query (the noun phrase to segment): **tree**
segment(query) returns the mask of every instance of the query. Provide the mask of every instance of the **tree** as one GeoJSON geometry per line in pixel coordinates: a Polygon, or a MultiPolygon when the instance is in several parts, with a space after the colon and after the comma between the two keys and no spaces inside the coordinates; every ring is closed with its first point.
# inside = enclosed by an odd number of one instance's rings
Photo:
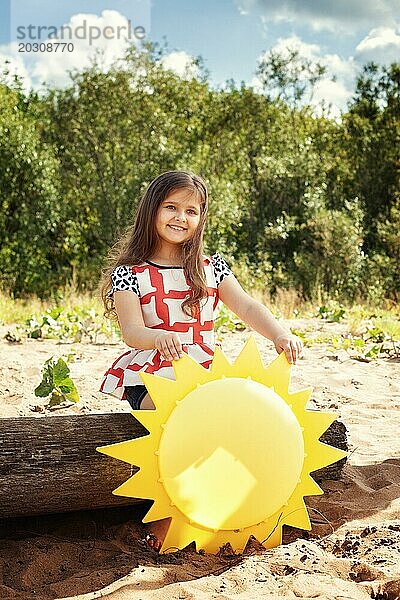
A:
{"type": "Polygon", "coordinates": [[[383,249],[378,232],[378,225],[380,221],[387,219],[396,200],[396,193],[399,189],[399,158],[398,145],[400,134],[400,64],[393,64],[389,67],[371,63],[365,66],[357,81],[356,91],[348,113],[344,118],[344,124],[348,137],[349,154],[354,173],[354,188],[360,198],[365,215],[364,228],[366,233],[364,248],[365,253],[383,249]]]}
{"type": "Polygon", "coordinates": [[[301,56],[299,50],[293,47],[287,47],[284,52],[276,52],[272,50],[265,54],[258,66],[257,71],[257,75],[262,84],[264,91],[270,99],[276,99],[281,100],[293,110],[299,108],[299,104],[311,104],[316,84],[319,82],[326,72],[326,67],[320,63],[301,56]]]}
{"type": "Polygon", "coordinates": [[[0,230],[0,260],[1,284],[3,288],[12,290],[15,295],[34,292],[40,295],[48,294],[54,282],[58,280],[60,269],[54,251],[57,241],[56,232],[60,217],[60,211],[58,189],[58,163],[52,147],[42,145],[41,138],[32,115],[29,101],[18,88],[12,89],[0,83],[0,187],[1,191],[0,230]]]}

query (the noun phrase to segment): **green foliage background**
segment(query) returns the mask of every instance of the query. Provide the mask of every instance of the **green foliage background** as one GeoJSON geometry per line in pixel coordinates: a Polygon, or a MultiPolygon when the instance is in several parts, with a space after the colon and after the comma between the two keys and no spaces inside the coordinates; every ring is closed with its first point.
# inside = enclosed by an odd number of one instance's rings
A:
{"type": "MultiPolygon", "coordinates": [[[[63,89],[49,89],[43,94],[25,94],[19,85],[0,84],[0,261],[1,287],[16,297],[34,293],[43,299],[72,282],[80,290],[95,289],[106,252],[130,222],[141,193],[154,177],[168,169],[190,169],[202,175],[209,183],[211,202],[205,250],[220,251],[245,285],[272,293],[279,288],[296,288],[307,300],[329,296],[340,300],[396,298],[399,289],[400,229],[399,161],[400,65],[366,65],[360,75],[347,113],[337,120],[315,115],[302,98],[306,89],[311,89],[324,70],[308,65],[292,70],[274,58],[258,68],[265,93],[231,83],[218,90],[212,88],[204,70],[198,78],[181,78],[161,66],[163,51],[149,44],[143,52],[131,48],[124,61],[105,73],[98,65],[71,76],[71,84],[63,89]],[[310,80],[299,82],[298,76],[308,71],[310,80]]],[[[294,65],[299,57],[291,56],[294,65]]]]}

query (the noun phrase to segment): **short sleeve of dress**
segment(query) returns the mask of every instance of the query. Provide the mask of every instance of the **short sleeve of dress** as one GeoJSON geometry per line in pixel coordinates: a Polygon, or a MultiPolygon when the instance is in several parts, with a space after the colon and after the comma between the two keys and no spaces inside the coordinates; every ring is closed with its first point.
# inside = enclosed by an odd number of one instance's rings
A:
{"type": "Polygon", "coordinates": [[[219,253],[216,253],[210,257],[214,268],[214,273],[216,282],[218,287],[225,277],[233,273],[219,253]]]}
{"type": "Polygon", "coordinates": [[[119,266],[115,267],[111,273],[112,288],[108,294],[109,297],[112,297],[115,291],[132,291],[140,297],[138,282],[135,274],[130,266],[124,265],[119,266]]]}

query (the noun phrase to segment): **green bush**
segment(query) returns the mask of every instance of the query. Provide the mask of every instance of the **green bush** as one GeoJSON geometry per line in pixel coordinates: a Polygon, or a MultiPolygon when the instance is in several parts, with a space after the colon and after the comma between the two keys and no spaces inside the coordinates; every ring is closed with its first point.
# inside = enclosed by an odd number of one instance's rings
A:
{"type": "Polygon", "coordinates": [[[397,140],[400,131],[398,85],[399,65],[388,67],[367,66],[359,77],[350,111],[338,122],[312,113],[310,106],[300,105],[322,74],[319,66],[303,60],[296,52],[286,60],[266,61],[262,67],[264,95],[249,87],[229,82],[224,89],[213,89],[203,69],[198,78],[182,78],[162,67],[163,50],[149,43],[143,52],[130,47],[124,61],[105,72],[99,64],[75,73],[64,89],[49,89],[41,96],[23,93],[17,81],[12,87],[0,83],[0,287],[15,297],[33,293],[45,298],[72,284],[79,291],[95,289],[106,251],[130,222],[142,192],[155,176],[169,169],[190,169],[204,176],[210,188],[210,208],[205,240],[207,252],[221,251],[245,287],[272,294],[295,289],[307,299],[322,301],[330,296],[341,302],[364,298],[379,304],[386,298],[396,299],[400,284],[400,218],[397,140]]]}

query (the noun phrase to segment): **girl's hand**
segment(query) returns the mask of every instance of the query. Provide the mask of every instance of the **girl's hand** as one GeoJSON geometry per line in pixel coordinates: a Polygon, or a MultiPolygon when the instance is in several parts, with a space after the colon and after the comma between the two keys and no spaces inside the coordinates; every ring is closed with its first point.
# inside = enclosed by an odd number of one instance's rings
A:
{"type": "Polygon", "coordinates": [[[297,359],[301,356],[303,348],[303,343],[300,338],[291,334],[285,333],[276,337],[273,341],[276,350],[279,354],[284,351],[289,362],[293,364],[296,364],[297,359]]]}
{"type": "Polygon", "coordinates": [[[176,332],[167,332],[163,331],[156,337],[155,342],[155,347],[161,354],[166,360],[178,360],[183,354],[182,345],[179,337],[176,332]]]}

